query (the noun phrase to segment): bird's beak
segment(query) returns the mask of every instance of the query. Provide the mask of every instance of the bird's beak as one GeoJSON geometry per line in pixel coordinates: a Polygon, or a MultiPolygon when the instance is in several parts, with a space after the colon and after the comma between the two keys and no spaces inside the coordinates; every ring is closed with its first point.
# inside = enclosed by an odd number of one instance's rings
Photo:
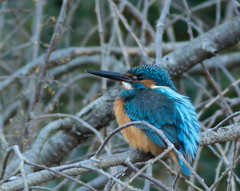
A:
{"type": "Polygon", "coordinates": [[[117,81],[125,82],[130,83],[134,82],[133,81],[131,78],[124,74],[115,72],[106,71],[90,70],[86,70],[86,72],[91,74],[106,78],[117,81]]]}

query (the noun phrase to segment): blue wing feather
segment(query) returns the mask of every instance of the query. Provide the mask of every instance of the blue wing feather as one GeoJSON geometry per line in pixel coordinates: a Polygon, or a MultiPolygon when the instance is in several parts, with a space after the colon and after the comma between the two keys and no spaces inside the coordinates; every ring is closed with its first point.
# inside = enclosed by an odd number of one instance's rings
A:
{"type": "MultiPolygon", "coordinates": [[[[162,130],[165,135],[172,143],[177,144],[178,142],[177,138],[177,134],[176,127],[174,126],[167,125],[163,125],[160,129],[162,130]]],[[[146,135],[157,145],[163,147],[167,147],[166,143],[154,132],[151,130],[150,132],[149,129],[144,129],[146,130],[143,130],[146,135]]]]}
{"type": "MultiPolygon", "coordinates": [[[[146,89],[148,90],[143,90],[137,93],[134,99],[126,100],[125,102],[124,109],[125,113],[129,116],[132,121],[142,120],[147,122],[153,125],[162,130],[169,140],[174,143],[178,143],[177,136],[177,131],[176,127],[174,123],[175,121],[173,117],[173,108],[171,103],[167,100],[167,96],[158,92],[154,90],[146,89]]],[[[156,133],[152,130],[146,127],[147,126],[138,125],[135,127],[141,128],[150,139],[157,145],[162,147],[166,147],[166,145],[156,133]]]]}
{"type": "Polygon", "coordinates": [[[165,142],[161,139],[159,139],[159,137],[153,132],[147,131],[149,130],[144,130],[144,133],[157,145],[162,147],[166,147],[166,146],[165,142]]]}

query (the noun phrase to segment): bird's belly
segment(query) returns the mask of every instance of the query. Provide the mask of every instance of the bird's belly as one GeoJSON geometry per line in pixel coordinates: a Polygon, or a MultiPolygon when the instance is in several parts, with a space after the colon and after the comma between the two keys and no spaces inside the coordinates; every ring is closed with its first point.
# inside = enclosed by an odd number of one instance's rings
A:
{"type": "Polygon", "coordinates": [[[142,130],[133,126],[129,126],[131,127],[126,128],[121,131],[123,135],[126,140],[131,146],[133,148],[137,148],[145,152],[145,153],[150,152],[154,155],[156,156],[163,152],[164,148],[158,146],[151,141],[152,140],[148,138],[142,130]]]}
{"type": "MultiPolygon", "coordinates": [[[[147,137],[145,133],[140,129],[133,126],[129,126],[121,131],[123,135],[126,140],[131,146],[133,148],[137,148],[145,152],[150,152],[154,155],[156,156],[163,152],[163,151],[165,148],[160,147],[153,143],[153,141],[147,137]]],[[[126,115],[123,108],[124,104],[123,100],[118,98],[117,98],[114,104],[114,109],[117,121],[119,125],[120,126],[121,126],[129,122],[131,122],[130,118],[126,115]]]]}

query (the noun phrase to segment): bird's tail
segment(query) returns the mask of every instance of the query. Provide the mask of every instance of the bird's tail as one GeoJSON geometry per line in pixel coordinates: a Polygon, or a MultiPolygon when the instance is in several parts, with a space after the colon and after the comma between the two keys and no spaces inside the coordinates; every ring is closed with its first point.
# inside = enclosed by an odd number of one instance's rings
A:
{"type": "MultiPolygon", "coordinates": [[[[177,157],[174,151],[170,151],[168,154],[176,164],[180,167],[181,167],[182,170],[184,174],[189,175],[192,173],[190,171],[185,164],[178,158],[180,157],[177,157]]],[[[182,153],[182,149],[183,149],[182,147],[179,151],[184,157],[189,164],[189,161],[186,156],[184,150],[182,153]]]]}
{"type": "MultiPolygon", "coordinates": [[[[177,157],[179,165],[181,168],[184,174],[189,175],[192,173],[190,171],[185,164],[178,158],[180,157],[177,157]]],[[[189,163],[188,159],[185,157],[184,157],[188,163],[189,163]]],[[[178,151],[184,156],[181,150],[178,151]]]]}

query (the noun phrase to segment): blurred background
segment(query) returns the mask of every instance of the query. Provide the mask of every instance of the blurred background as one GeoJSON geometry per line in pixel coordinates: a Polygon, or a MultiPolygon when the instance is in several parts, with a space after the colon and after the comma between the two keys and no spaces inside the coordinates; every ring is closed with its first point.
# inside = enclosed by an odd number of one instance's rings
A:
{"type": "MultiPolygon", "coordinates": [[[[58,18],[63,4],[63,0],[33,0],[10,0],[0,2],[0,103],[1,153],[0,160],[3,161],[3,156],[7,148],[13,145],[19,145],[20,151],[25,152],[31,148],[41,129],[56,119],[47,117],[36,121],[31,117],[49,114],[62,113],[74,115],[90,103],[106,93],[122,87],[118,82],[106,81],[84,73],[88,69],[104,69],[112,71],[125,72],[132,67],[148,63],[147,59],[143,56],[136,42],[107,0],[100,0],[100,6],[102,29],[99,34],[98,18],[95,9],[95,0],[69,0],[66,9],[66,17],[58,18]],[[104,46],[104,59],[105,65],[102,64],[101,45],[104,46]],[[57,22],[59,27],[58,33],[53,33],[57,22]],[[103,43],[101,44],[99,35],[103,35],[103,43]],[[44,58],[46,64],[42,73],[44,58]],[[46,63],[46,55],[50,56],[46,63]]],[[[181,94],[187,95],[193,103],[199,115],[199,119],[204,130],[213,127],[230,115],[220,99],[205,110],[204,106],[218,95],[200,64],[197,65],[173,82],[181,94]]],[[[156,47],[155,43],[156,33],[156,25],[165,1],[153,0],[116,0],[115,3],[146,50],[152,62],[155,62],[156,47]]],[[[195,38],[217,26],[227,22],[238,14],[239,2],[230,0],[186,0],[190,11],[192,33],[195,38]]],[[[187,44],[190,39],[188,13],[183,1],[172,0],[169,14],[165,21],[163,40],[163,56],[187,44]]],[[[216,81],[221,92],[239,79],[240,75],[240,62],[239,43],[233,47],[226,49],[220,54],[204,63],[211,73],[212,78],[216,81]]],[[[204,180],[206,184],[210,187],[227,167],[208,146],[199,149],[195,166],[197,172],[204,180]]],[[[90,158],[101,144],[96,136],[91,136],[69,152],[59,164],[62,165],[90,158]]],[[[167,157],[161,162],[155,163],[152,168],[154,177],[170,187],[175,177],[165,166],[171,167],[177,172],[178,168],[167,157]]],[[[61,179],[41,184],[42,188],[53,190],[85,190],[69,179],[61,179]]],[[[227,103],[233,112],[239,111],[240,95],[239,85],[229,89],[224,96],[227,103]]],[[[212,145],[212,148],[230,164],[232,159],[234,146],[233,142],[212,145]]],[[[109,147],[114,154],[129,150],[129,146],[120,133],[110,139],[109,147]]],[[[180,177],[178,183],[177,190],[204,190],[200,183],[193,179],[185,177],[198,187],[194,189],[180,177]]],[[[238,164],[234,171],[232,191],[240,189],[240,168],[238,164]]],[[[102,176],[96,172],[92,172],[76,177],[86,183],[102,176]]],[[[100,130],[103,137],[118,126],[114,119],[110,124],[100,130]]],[[[145,179],[138,177],[130,184],[143,190],[145,179]]],[[[219,183],[216,190],[225,191],[227,187],[228,174],[219,183]]],[[[114,175],[122,166],[104,170],[114,175]]],[[[120,179],[125,182],[134,174],[130,174],[120,179]]],[[[153,184],[149,190],[161,190],[153,184]]],[[[33,191],[41,188],[33,187],[33,191]]],[[[228,124],[235,123],[230,120],[228,124]]],[[[106,179],[103,188],[107,184],[106,179]]]]}

